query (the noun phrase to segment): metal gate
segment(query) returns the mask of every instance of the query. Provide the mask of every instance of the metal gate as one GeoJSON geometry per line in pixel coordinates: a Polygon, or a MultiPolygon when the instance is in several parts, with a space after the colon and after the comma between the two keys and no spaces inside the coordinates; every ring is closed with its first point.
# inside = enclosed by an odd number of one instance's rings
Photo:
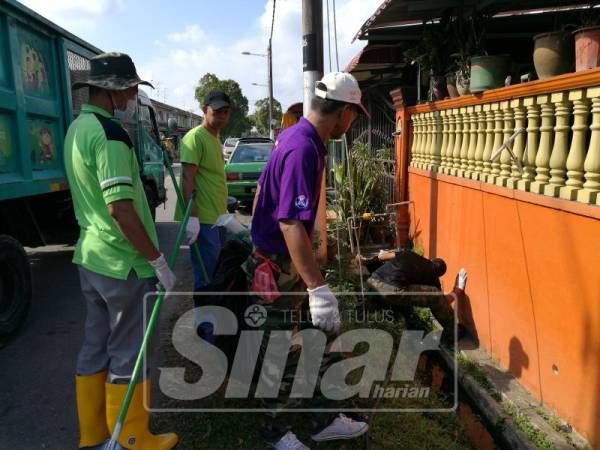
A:
{"type": "Polygon", "coordinates": [[[396,129],[395,117],[393,106],[385,96],[378,92],[371,91],[366,93],[363,99],[363,103],[368,110],[371,117],[369,119],[362,115],[355,121],[348,133],[348,145],[351,150],[354,141],[362,141],[368,145],[375,159],[381,161],[384,166],[385,188],[387,195],[387,203],[395,203],[397,199],[395,147],[394,133],[396,129]]]}

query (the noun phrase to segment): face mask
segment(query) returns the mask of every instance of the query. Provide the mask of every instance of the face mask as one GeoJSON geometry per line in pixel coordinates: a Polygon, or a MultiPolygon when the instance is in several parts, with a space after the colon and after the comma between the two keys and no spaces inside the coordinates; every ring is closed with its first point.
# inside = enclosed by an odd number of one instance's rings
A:
{"type": "Polygon", "coordinates": [[[128,121],[133,117],[135,110],[135,99],[131,99],[129,100],[128,100],[126,108],[123,110],[117,109],[115,108],[114,112],[114,116],[124,122],[128,121]]]}

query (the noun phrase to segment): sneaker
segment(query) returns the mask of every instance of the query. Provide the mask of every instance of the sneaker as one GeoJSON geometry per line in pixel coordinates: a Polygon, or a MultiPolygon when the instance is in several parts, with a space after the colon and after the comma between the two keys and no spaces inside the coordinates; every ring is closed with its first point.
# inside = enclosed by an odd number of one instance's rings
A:
{"type": "Polygon", "coordinates": [[[299,441],[296,435],[293,432],[289,431],[273,446],[277,450],[311,450],[300,441],[299,441]]]}
{"type": "Polygon", "coordinates": [[[340,415],[327,427],[320,432],[312,436],[312,439],[317,442],[321,442],[333,440],[352,439],[359,437],[368,431],[368,425],[367,423],[354,420],[342,414],[338,414],[340,415]]]}

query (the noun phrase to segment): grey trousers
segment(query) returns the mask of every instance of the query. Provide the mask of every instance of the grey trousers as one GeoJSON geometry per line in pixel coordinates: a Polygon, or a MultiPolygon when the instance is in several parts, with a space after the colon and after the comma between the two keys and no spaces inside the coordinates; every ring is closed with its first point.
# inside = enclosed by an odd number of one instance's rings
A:
{"type": "MultiPolygon", "coordinates": [[[[78,356],[77,367],[77,375],[92,375],[108,369],[108,381],[112,383],[127,383],[131,377],[137,356],[142,344],[144,329],[144,295],[156,291],[156,278],[139,279],[132,269],[127,280],[121,280],[101,275],[79,266],[80,284],[86,302],[87,312],[85,324],[85,337],[83,345],[78,356]]],[[[149,296],[146,303],[146,320],[148,322],[155,296],[149,296]]],[[[152,340],[147,348],[147,368],[152,366],[152,340]]]]}

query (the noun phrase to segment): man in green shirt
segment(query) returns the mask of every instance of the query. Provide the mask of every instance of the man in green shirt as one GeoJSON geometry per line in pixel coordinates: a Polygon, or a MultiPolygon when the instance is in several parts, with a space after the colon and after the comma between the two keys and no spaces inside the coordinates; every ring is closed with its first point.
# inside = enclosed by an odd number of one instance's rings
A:
{"type": "MultiPolygon", "coordinates": [[[[193,128],[183,138],[181,144],[182,182],[184,200],[188,202],[193,190],[197,192],[196,201],[187,225],[186,235],[190,245],[197,241],[208,279],[205,278],[196,259],[195,252],[190,252],[194,269],[194,289],[199,290],[211,283],[223,241],[222,228],[213,226],[220,215],[227,212],[227,188],[224,167],[225,163],[222,152],[222,145],[219,139],[219,131],[229,122],[232,104],[228,95],[220,91],[212,91],[205,96],[203,107],[204,117],[202,125],[193,128]]],[[[175,218],[182,216],[180,208],[175,218]]]]}
{"type": "MultiPolygon", "coordinates": [[[[158,248],[157,236],[140,177],[137,159],[129,136],[116,117],[127,121],[135,110],[138,85],[150,83],[140,80],[130,56],[119,53],[105,53],[92,58],[89,77],[86,81],[74,83],[73,89],[89,87],[89,103],[82,106],[80,116],[70,125],[65,139],[64,160],[76,216],[80,227],[80,236],[76,246],[73,262],[79,266],[80,281],[87,308],[84,342],[77,360],[76,397],[80,430],[80,448],[101,449],[114,427],[143,338],[144,295],[154,291],[157,279],[168,292],[174,288],[175,277],[158,248]]],[[[149,383],[147,379],[136,387],[118,443],[126,449],[171,449],[177,444],[177,436],[172,433],[153,435],[148,431],[148,414],[143,405],[143,392],[148,390],[149,383]]]]}

